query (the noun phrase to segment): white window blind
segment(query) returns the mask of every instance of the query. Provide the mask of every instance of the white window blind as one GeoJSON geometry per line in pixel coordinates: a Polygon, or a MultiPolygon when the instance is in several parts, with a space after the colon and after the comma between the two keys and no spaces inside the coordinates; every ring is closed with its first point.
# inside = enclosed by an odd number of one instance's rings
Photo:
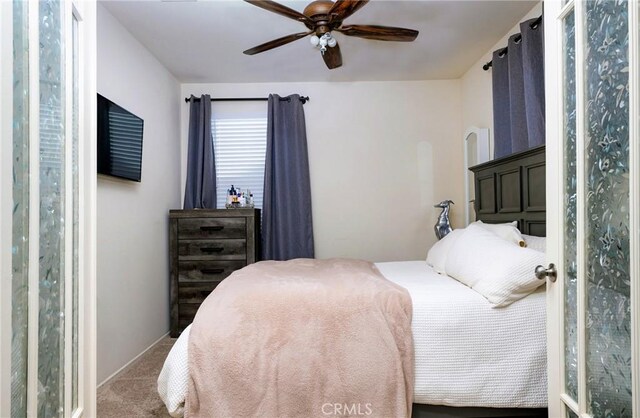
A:
{"type": "Polygon", "coordinates": [[[248,111],[239,109],[231,103],[217,103],[212,109],[212,115],[211,126],[214,145],[216,168],[217,208],[225,208],[227,191],[233,185],[236,189],[240,187],[243,192],[250,190],[253,195],[256,208],[262,208],[265,160],[266,150],[266,133],[267,129],[266,104],[263,103],[257,111],[248,111]],[[227,107],[226,111],[221,111],[218,107],[227,107]]]}

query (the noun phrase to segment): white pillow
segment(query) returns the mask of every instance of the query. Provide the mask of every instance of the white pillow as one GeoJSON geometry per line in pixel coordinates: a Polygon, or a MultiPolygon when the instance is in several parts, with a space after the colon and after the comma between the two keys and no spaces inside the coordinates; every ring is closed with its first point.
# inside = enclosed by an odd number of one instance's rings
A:
{"type": "Polygon", "coordinates": [[[466,228],[464,233],[452,245],[446,259],[445,269],[447,274],[481,294],[495,307],[501,307],[506,306],[528,295],[545,282],[536,278],[533,272],[536,266],[545,263],[545,254],[531,249],[519,247],[508,242],[478,225],[471,224],[466,228]]]}
{"type": "Polygon", "coordinates": [[[477,221],[472,223],[485,229],[501,237],[506,240],[510,241],[522,247],[526,247],[526,242],[517,227],[517,220],[509,223],[494,224],[484,223],[481,221],[477,221]]]}
{"type": "Polygon", "coordinates": [[[464,229],[455,229],[443,238],[435,243],[428,252],[426,262],[430,266],[438,273],[446,275],[445,267],[447,255],[451,247],[455,242],[463,233],[464,229]]]}
{"type": "Polygon", "coordinates": [[[546,237],[541,237],[523,234],[522,235],[526,243],[526,247],[535,250],[545,253],[546,251],[546,237]]]}

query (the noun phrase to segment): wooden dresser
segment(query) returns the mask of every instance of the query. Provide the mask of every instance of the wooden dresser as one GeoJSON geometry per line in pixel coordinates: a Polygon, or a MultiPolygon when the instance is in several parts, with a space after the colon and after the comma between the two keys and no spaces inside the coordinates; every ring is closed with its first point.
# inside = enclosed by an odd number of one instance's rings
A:
{"type": "Polygon", "coordinates": [[[171,317],[171,337],[177,337],[192,322],[199,306],[214,288],[234,271],[259,260],[260,248],[260,209],[199,209],[197,210],[170,210],[170,234],[169,234],[171,317]]]}

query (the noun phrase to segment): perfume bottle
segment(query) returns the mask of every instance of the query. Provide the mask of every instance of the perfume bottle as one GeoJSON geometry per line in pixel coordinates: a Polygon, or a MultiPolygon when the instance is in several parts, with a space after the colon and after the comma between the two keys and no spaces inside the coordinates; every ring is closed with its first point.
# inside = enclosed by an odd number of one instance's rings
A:
{"type": "Polygon", "coordinates": [[[254,207],[254,199],[253,195],[249,189],[247,191],[248,194],[247,199],[247,207],[252,208],[254,207]]]}
{"type": "Polygon", "coordinates": [[[232,196],[231,189],[228,189],[227,192],[226,199],[226,203],[225,205],[228,209],[232,204],[233,200],[232,196]]]}

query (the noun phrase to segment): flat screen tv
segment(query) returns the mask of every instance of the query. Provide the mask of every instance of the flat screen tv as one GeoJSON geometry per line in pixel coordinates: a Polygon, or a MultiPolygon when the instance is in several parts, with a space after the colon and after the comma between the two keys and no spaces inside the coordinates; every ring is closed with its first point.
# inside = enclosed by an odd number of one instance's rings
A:
{"type": "Polygon", "coordinates": [[[97,159],[98,173],[140,182],[141,178],[142,147],[143,139],[143,120],[99,94],[97,100],[98,115],[97,120],[98,129],[97,138],[98,142],[97,153],[97,159]]]}

